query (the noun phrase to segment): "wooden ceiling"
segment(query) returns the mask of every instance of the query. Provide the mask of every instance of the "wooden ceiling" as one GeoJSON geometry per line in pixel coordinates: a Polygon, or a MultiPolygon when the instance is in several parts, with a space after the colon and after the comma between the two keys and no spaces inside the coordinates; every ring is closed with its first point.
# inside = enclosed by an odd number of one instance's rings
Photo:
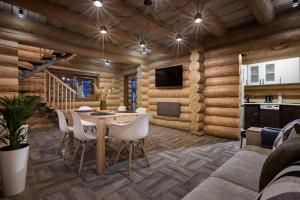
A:
{"type": "Polygon", "coordinates": [[[0,37],[10,37],[26,44],[64,51],[70,51],[79,55],[103,59],[109,59],[121,65],[133,64],[138,65],[156,59],[173,56],[178,56],[186,54],[192,49],[204,42],[206,38],[219,37],[226,35],[231,29],[250,24],[266,24],[272,21],[276,14],[292,10],[291,0],[191,0],[153,0],[153,5],[146,7],[143,0],[104,0],[104,7],[100,8],[94,7],[91,0],[2,0],[0,4],[0,37]],[[147,54],[143,54],[138,44],[141,38],[145,39],[148,49],[147,54]],[[198,25],[193,22],[194,15],[200,10],[204,21],[198,25]],[[108,34],[103,38],[99,31],[99,27],[103,24],[108,27],[108,34]],[[175,36],[179,31],[184,37],[184,42],[179,45],[175,41],[175,36]],[[15,17],[19,7],[25,9],[25,18],[15,17]],[[34,40],[35,36],[40,40],[34,40]]]}

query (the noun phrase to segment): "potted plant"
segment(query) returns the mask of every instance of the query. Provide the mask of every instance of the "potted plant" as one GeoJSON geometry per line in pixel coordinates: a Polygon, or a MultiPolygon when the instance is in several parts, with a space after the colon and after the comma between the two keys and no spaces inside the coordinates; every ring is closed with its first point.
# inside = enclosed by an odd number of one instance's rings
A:
{"type": "Polygon", "coordinates": [[[106,100],[108,95],[110,94],[111,90],[110,88],[111,82],[110,82],[106,84],[104,84],[103,88],[99,88],[95,85],[94,84],[94,89],[97,99],[101,100],[100,101],[100,110],[105,110],[107,109],[107,105],[106,100]]]}
{"type": "Polygon", "coordinates": [[[31,116],[38,103],[36,98],[20,95],[12,98],[4,97],[0,97],[0,126],[5,130],[0,136],[1,141],[7,145],[1,148],[0,149],[0,169],[2,180],[3,190],[4,196],[12,196],[22,192],[25,188],[29,147],[27,140],[28,125],[26,123],[27,119],[31,116]]]}

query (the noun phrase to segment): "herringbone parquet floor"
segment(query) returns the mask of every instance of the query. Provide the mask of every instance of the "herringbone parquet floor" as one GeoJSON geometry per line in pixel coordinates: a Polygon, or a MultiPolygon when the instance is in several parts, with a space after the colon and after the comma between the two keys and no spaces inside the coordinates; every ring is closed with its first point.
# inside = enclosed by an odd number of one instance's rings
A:
{"type": "MultiPolygon", "coordinates": [[[[131,176],[127,176],[127,151],[122,152],[123,157],[117,165],[110,165],[106,170],[105,175],[99,176],[95,174],[95,150],[89,149],[85,161],[82,176],[77,176],[79,157],[74,164],[70,167],[70,155],[66,161],[62,160],[62,155],[57,155],[56,152],[60,143],[62,136],[57,127],[42,127],[32,129],[30,133],[30,157],[26,191],[20,195],[9,199],[19,200],[32,199],[63,200],[67,199],[82,200],[98,200],[102,199],[107,200],[176,200],[181,198],[209,176],[213,172],[239,150],[239,142],[207,136],[198,137],[182,131],[156,126],[151,126],[148,141],[148,151],[151,167],[146,167],[146,161],[139,155],[138,148],[136,153],[138,158],[134,158],[131,176]]],[[[111,163],[116,154],[117,144],[113,142],[108,142],[107,159],[107,164],[111,163]]]]}

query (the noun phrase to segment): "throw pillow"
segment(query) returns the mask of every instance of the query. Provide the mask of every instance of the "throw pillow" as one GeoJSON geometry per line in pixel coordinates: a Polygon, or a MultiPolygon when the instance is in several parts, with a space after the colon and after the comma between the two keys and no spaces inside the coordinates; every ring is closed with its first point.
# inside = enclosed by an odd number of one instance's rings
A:
{"type": "Polygon", "coordinates": [[[293,164],[284,169],[279,173],[276,176],[257,197],[256,200],[291,200],[300,199],[300,162],[296,162],[298,163],[293,163],[293,164]]]}
{"type": "Polygon", "coordinates": [[[262,191],[265,187],[278,173],[289,165],[295,162],[300,160],[300,135],[296,134],[298,135],[287,140],[281,145],[269,154],[269,155],[265,161],[262,169],[261,172],[259,183],[259,191],[262,191]]]}

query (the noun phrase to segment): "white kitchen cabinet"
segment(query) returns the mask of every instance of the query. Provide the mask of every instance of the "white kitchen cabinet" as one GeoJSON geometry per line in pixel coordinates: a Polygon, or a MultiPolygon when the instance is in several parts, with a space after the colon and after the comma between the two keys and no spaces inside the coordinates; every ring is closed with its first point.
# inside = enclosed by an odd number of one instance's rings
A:
{"type": "Polygon", "coordinates": [[[281,84],[296,83],[300,83],[300,58],[299,57],[295,58],[294,58],[278,60],[265,62],[246,65],[243,65],[243,75],[244,79],[243,84],[246,85],[260,85],[281,84]]]}

